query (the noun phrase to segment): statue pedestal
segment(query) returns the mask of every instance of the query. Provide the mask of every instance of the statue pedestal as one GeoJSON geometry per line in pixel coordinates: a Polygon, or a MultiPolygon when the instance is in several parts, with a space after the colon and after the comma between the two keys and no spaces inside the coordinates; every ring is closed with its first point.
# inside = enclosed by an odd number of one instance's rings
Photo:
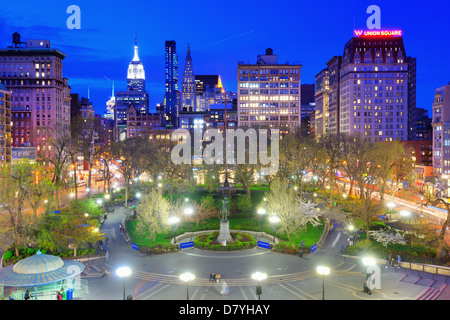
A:
{"type": "Polygon", "coordinates": [[[227,220],[221,220],[220,223],[220,232],[217,241],[220,242],[227,241],[231,241],[232,239],[230,232],[229,225],[229,221],[227,220]]]}

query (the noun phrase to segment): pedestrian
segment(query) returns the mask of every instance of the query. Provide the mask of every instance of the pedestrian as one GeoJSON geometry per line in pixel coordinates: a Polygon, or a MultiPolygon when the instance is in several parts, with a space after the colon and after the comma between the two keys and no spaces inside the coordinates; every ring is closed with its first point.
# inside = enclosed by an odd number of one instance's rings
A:
{"type": "Polygon", "coordinates": [[[222,283],[222,288],[221,292],[222,296],[224,296],[228,294],[229,292],[227,284],[224,280],[222,283]]]}
{"type": "Polygon", "coordinates": [[[391,265],[392,267],[392,257],[391,252],[388,257],[390,267],[391,265]]]}
{"type": "Polygon", "coordinates": [[[401,266],[401,258],[399,254],[397,257],[397,264],[400,269],[401,266]]]}
{"type": "Polygon", "coordinates": [[[214,282],[215,278],[215,274],[213,271],[210,275],[210,279],[209,280],[210,282],[214,282]]]}
{"type": "Polygon", "coordinates": [[[30,297],[29,292],[30,291],[26,290],[25,297],[24,296],[25,300],[30,300],[30,297]]]}
{"type": "Polygon", "coordinates": [[[61,293],[59,292],[61,291],[57,291],[57,300],[62,300],[62,298],[63,298],[61,293]]]}
{"type": "Polygon", "coordinates": [[[385,268],[388,268],[389,262],[389,256],[387,255],[385,259],[385,268]]]}
{"type": "Polygon", "coordinates": [[[220,282],[221,275],[218,273],[216,275],[216,282],[220,282]]]}

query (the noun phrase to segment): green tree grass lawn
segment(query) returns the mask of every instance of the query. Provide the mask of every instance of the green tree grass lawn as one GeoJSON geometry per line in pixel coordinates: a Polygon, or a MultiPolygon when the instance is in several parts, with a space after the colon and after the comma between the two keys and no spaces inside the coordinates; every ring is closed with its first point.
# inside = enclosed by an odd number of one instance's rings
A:
{"type": "MultiPolygon", "coordinates": [[[[134,231],[135,231],[136,220],[131,220],[127,222],[127,229],[132,243],[145,247],[154,247],[158,245],[165,247],[169,246],[171,240],[174,234],[171,229],[164,233],[156,234],[156,239],[154,244],[152,241],[151,233],[145,234],[141,236],[137,236],[134,231]]],[[[318,227],[308,226],[307,232],[298,232],[291,235],[292,242],[288,244],[286,235],[278,232],[275,233],[275,236],[283,241],[283,248],[293,247],[298,248],[303,240],[306,247],[310,247],[317,243],[322,235],[323,227],[320,225],[320,231],[318,227]]],[[[230,217],[230,229],[233,230],[259,231],[260,230],[257,218],[234,218],[230,217]]],[[[219,230],[220,226],[220,219],[208,219],[196,227],[195,223],[190,222],[190,231],[193,232],[205,230],[219,230]]],[[[273,235],[271,224],[263,219],[262,220],[262,231],[268,234],[273,235]]],[[[188,229],[187,222],[182,222],[178,228],[176,234],[179,235],[185,233],[188,229]]]]}

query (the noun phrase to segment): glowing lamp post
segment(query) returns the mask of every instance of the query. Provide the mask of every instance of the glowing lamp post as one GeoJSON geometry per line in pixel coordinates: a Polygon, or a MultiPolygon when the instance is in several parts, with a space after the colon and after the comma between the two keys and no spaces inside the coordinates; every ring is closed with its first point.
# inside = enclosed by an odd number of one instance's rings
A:
{"type": "Polygon", "coordinates": [[[261,217],[261,216],[266,214],[266,213],[265,209],[261,209],[263,208],[260,209],[257,211],[259,219],[259,222],[260,232],[262,232],[261,217]]]}
{"type": "Polygon", "coordinates": [[[267,278],[267,274],[265,273],[259,272],[255,272],[257,273],[253,273],[251,277],[255,280],[259,282],[258,286],[256,288],[256,293],[258,296],[258,300],[260,300],[260,297],[262,293],[262,289],[261,282],[267,278]]]}
{"type": "Polygon", "coordinates": [[[193,280],[195,279],[195,275],[192,274],[188,272],[181,274],[180,277],[181,280],[186,283],[187,293],[187,300],[189,300],[188,283],[193,280]]]}
{"type": "Polygon", "coordinates": [[[116,275],[123,279],[123,298],[125,301],[125,278],[129,277],[131,274],[131,269],[128,267],[118,267],[120,268],[116,269],[116,275]]]}
{"type": "Polygon", "coordinates": [[[193,209],[191,208],[186,208],[184,209],[184,213],[188,218],[188,234],[190,231],[189,217],[192,215],[193,212],[193,209]]]}
{"type": "Polygon", "coordinates": [[[176,229],[178,222],[179,224],[180,219],[177,217],[170,217],[168,221],[170,225],[172,225],[173,230],[174,234],[174,243],[176,243],[176,229]]]}
{"type": "Polygon", "coordinates": [[[273,236],[273,241],[275,244],[275,234],[276,226],[279,222],[280,221],[279,217],[275,216],[271,216],[269,219],[269,220],[272,224],[273,236]]]}
{"type": "Polygon", "coordinates": [[[317,273],[320,275],[322,275],[322,300],[325,300],[325,294],[324,283],[325,275],[329,275],[330,273],[330,269],[328,267],[320,266],[318,267],[317,268],[317,273]]]}

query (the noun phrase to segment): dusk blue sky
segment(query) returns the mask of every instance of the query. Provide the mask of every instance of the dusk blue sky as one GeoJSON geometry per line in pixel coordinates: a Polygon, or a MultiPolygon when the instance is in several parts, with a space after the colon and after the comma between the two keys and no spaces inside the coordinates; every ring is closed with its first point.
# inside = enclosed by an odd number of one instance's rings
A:
{"type": "Polygon", "coordinates": [[[313,83],[315,75],[325,67],[325,63],[334,55],[342,55],[345,43],[351,38],[354,29],[366,29],[367,7],[373,4],[381,7],[381,25],[383,29],[403,29],[406,54],[417,58],[417,106],[430,110],[435,88],[450,83],[450,24],[448,18],[450,4],[448,0],[434,1],[367,1],[363,0],[317,1],[268,1],[264,0],[236,1],[205,1],[201,0],[183,1],[145,1],[89,0],[54,1],[41,0],[37,1],[2,1],[0,17],[0,47],[11,45],[13,32],[19,32],[23,39],[49,39],[52,47],[57,48],[67,54],[64,64],[63,75],[68,78],[73,92],[87,97],[88,88],[97,113],[104,114],[107,99],[111,96],[112,79],[117,90],[126,90],[126,70],[133,56],[134,34],[137,33],[140,57],[146,72],[146,84],[150,97],[150,111],[154,112],[156,104],[162,101],[164,93],[164,41],[176,40],[179,59],[179,74],[181,83],[188,42],[190,43],[195,74],[220,74],[227,90],[236,91],[237,62],[255,63],[258,54],[264,54],[266,48],[271,47],[278,56],[279,62],[303,65],[301,73],[301,83],[313,83]],[[67,7],[74,4],[81,8],[81,30],[70,30],[66,28],[67,7]]]}

